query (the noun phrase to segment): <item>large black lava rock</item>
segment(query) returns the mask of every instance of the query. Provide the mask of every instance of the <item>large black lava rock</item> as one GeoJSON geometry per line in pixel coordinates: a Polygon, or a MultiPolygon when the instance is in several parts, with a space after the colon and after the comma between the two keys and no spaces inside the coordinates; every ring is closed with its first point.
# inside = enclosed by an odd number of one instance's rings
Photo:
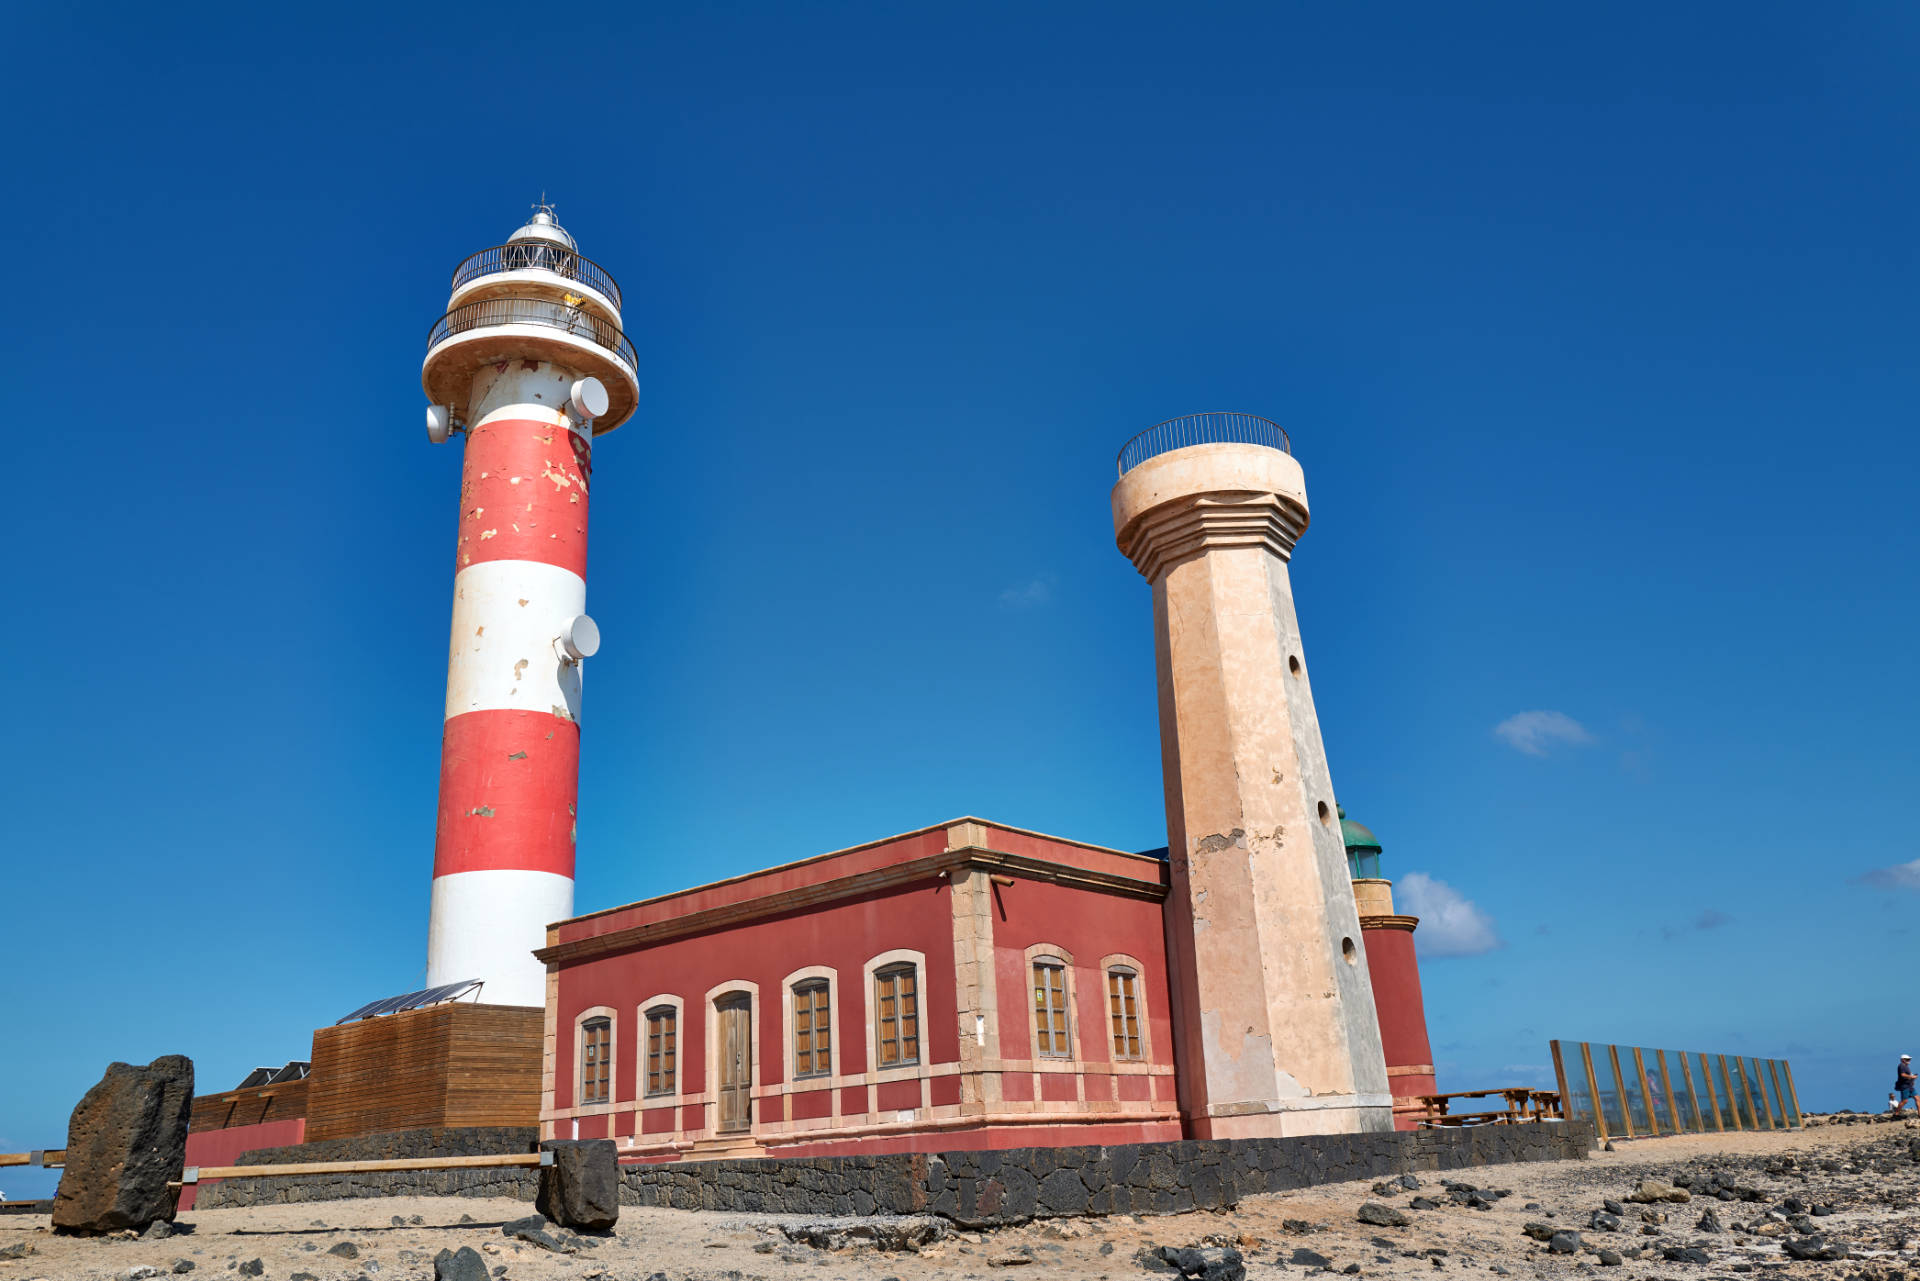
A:
{"type": "Polygon", "coordinates": [[[536,1205],[539,1212],[555,1223],[580,1231],[605,1231],[613,1228],[618,1218],[619,1171],[616,1146],[611,1139],[587,1140],[545,1140],[540,1147],[554,1154],[554,1164],[541,1169],[536,1205]]]}
{"type": "Polygon", "coordinates": [[[168,1184],[181,1179],[193,1092],[193,1064],[186,1056],[169,1055],[142,1066],[115,1062],[84,1096],[71,1115],[65,1161],[52,1212],[52,1225],[59,1231],[77,1234],[99,1234],[126,1229],[143,1230],[155,1221],[174,1219],[179,1191],[168,1184]]]}

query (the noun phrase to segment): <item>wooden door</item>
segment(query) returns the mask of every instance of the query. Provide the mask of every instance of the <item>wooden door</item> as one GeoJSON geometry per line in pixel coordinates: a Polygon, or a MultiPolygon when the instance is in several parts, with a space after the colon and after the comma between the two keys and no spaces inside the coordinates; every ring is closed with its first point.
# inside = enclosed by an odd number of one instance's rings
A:
{"type": "Polygon", "coordinates": [[[719,1056],[719,1131],[723,1133],[745,1131],[751,1128],[752,1009],[750,994],[737,993],[722,998],[715,1002],[718,1021],[717,1049],[719,1056]]]}

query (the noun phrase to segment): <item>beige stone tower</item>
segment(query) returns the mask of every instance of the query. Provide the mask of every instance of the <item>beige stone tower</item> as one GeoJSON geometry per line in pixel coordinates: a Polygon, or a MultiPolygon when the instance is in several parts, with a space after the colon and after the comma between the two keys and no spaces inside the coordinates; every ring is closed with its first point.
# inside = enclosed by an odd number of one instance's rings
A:
{"type": "Polygon", "coordinates": [[[1310,688],[1288,571],[1289,556],[1309,520],[1302,472],[1280,427],[1249,414],[1206,414],[1171,421],[1138,436],[1123,449],[1112,504],[1118,546],[1152,586],[1172,891],[1166,913],[1182,1110],[1193,1138],[1213,1138],[1388,1130],[1392,1127],[1391,1095],[1336,803],[1310,688]]]}

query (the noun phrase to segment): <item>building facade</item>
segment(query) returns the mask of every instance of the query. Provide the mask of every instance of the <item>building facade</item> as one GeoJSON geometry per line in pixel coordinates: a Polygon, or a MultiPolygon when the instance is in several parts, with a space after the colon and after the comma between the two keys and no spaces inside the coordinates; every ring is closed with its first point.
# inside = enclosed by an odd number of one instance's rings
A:
{"type": "Polygon", "coordinates": [[[1169,874],[1164,860],[967,819],[553,925],[540,958],[549,966],[541,1124],[548,1137],[613,1138],[629,1161],[733,1155],[812,1155],[1154,1140],[1180,1138],[1163,913],[1169,874]]]}

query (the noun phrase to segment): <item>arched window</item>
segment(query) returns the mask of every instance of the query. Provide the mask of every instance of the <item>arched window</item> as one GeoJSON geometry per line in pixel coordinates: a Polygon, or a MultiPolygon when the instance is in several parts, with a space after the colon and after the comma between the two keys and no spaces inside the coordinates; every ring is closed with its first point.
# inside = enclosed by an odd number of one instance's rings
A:
{"type": "Polygon", "coordinates": [[[1032,965],[1033,1001],[1037,1052],[1042,1058],[1072,1058],[1066,964],[1061,958],[1043,955],[1034,959],[1032,965]]]}
{"type": "Polygon", "coordinates": [[[1107,978],[1112,1046],[1112,1057],[1117,1060],[1138,1060],[1144,1057],[1141,1029],[1138,973],[1130,967],[1114,966],[1108,969],[1107,978]]]}
{"type": "Polygon", "coordinates": [[[886,1069],[919,1063],[919,1010],[916,965],[909,963],[891,965],[874,972],[875,1042],[878,1068],[886,1069]]]}
{"type": "Polygon", "coordinates": [[[650,1097],[675,1094],[677,1061],[677,1010],[673,1005],[655,1005],[644,1012],[646,1059],[645,1094],[650,1097]]]}
{"type": "Polygon", "coordinates": [[[612,1063],[612,1020],[608,1017],[600,1016],[587,1019],[581,1025],[580,1089],[577,1104],[607,1103],[611,1097],[612,1063]]]}
{"type": "Polygon", "coordinates": [[[831,1075],[831,1032],[829,983],[824,977],[795,983],[791,989],[794,1048],[794,1074],[796,1079],[831,1075]]]}

